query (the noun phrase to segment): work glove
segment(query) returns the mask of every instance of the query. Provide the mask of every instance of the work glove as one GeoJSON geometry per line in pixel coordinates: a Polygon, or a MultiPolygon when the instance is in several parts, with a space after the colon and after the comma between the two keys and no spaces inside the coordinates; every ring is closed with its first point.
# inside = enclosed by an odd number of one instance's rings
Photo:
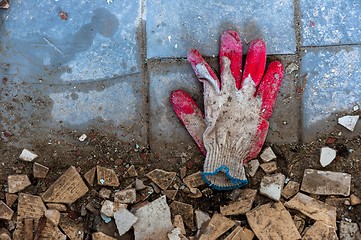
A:
{"type": "Polygon", "coordinates": [[[187,57],[198,79],[203,83],[204,91],[204,115],[189,94],[181,90],[177,90],[171,93],[171,104],[176,114],[195,141],[206,158],[202,175],[205,182],[215,189],[224,190],[238,188],[248,183],[245,172],[244,164],[258,155],[264,143],[269,127],[268,119],[272,116],[272,112],[283,77],[284,69],[281,62],[275,61],[270,63],[264,75],[266,60],[266,45],[261,39],[254,40],[250,45],[244,69],[242,72],[242,43],[237,31],[226,31],[221,36],[219,59],[220,63],[220,81],[211,68],[196,49],[191,49],[187,57]]]}

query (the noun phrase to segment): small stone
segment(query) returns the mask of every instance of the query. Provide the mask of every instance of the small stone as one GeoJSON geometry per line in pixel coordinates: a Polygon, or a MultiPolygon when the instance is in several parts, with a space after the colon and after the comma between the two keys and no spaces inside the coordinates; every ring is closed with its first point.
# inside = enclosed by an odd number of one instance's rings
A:
{"type": "Polygon", "coordinates": [[[256,159],[249,161],[246,166],[247,172],[249,176],[253,177],[256,173],[260,165],[259,161],[256,159]]]}
{"type": "Polygon", "coordinates": [[[0,240],[11,240],[11,236],[10,232],[6,229],[5,228],[1,228],[0,231],[0,240]]]}
{"type": "Polygon", "coordinates": [[[357,116],[346,116],[339,118],[338,119],[338,123],[348,129],[348,130],[353,131],[356,125],[359,118],[358,114],[357,116]]]}
{"type": "Polygon", "coordinates": [[[180,168],[180,176],[182,180],[186,175],[187,171],[187,170],[188,169],[184,166],[185,167],[180,168]]]}
{"type": "Polygon", "coordinates": [[[0,219],[9,220],[11,220],[13,215],[14,211],[2,201],[0,199],[0,219]]]}
{"type": "Polygon", "coordinates": [[[259,239],[284,239],[293,240],[300,239],[301,237],[294,223],[290,214],[286,209],[281,202],[277,202],[273,203],[268,203],[257,207],[246,213],[247,220],[251,228],[255,234],[259,239]]]}
{"type": "Polygon", "coordinates": [[[209,188],[206,188],[201,191],[203,195],[203,196],[208,197],[212,196],[213,192],[213,190],[209,188]]]}
{"type": "Polygon", "coordinates": [[[60,218],[61,216],[59,211],[54,209],[47,209],[45,212],[45,216],[53,225],[58,226],[59,222],[60,222],[60,218]]]}
{"type": "Polygon", "coordinates": [[[354,113],[355,112],[359,110],[360,109],[358,105],[355,105],[353,108],[354,113]]]}
{"type": "Polygon", "coordinates": [[[361,199],[354,194],[351,194],[350,197],[350,202],[352,206],[361,204],[361,199]]]}
{"type": "Polygon", "coordinates": [[[109,199],[111,195],[112,191],[106,188],[102,188],[99,192],[99,195],[104,198],[107,199],[109,199]]]}
{"type": "Polygon", "coordinates": [[[203,233],[200,237],[199,239],[201,240],[216,239],[222,235],[230,229],[235,225],[234,221],[216,213],[217,214],[214,214],[210,221],[208,223],[203,233]]]}
{"type": "Polygon", "coordinates": [[[294,209],[299,211],[310,218],[317,221],[321,221],[328,225],[335,227],[336,227],[336,208],[333,206],[324,203],[311,197],[299,192],[289,201],[284,204],[288,208],[294,209]]]}
{"type": "Polygon", "coordinates": [[[150,185],[154,190],[156,193],[160,193],[161,191],[161,189],[153,182],[151,182],[150,185]]]}
{"type": "Polygon", "coordinates": [[[9,193],[5,193],[6,205],[8,205],[10,207],[14,204],[18,197],[16,194],[9,193]]]}
{"type": "Polygon", "coordinates": [[[112,169],[106,168],[101,166],[97,166],[97,181],[98,185],[103,185],[108,186],[117,187],[120,185],[119,180],[114,170],[112,169]]]}
{"type": "Polygon", "coordinates": [[[144,201],[150,197],[154,192],[154,189],[150,186],[145,186],[147,187],[143,189],[138,191],[138,194],[136,198],[137,198],[137,201],[144,201]]]}
{"type": "Polygon", "coordinates": [[[316,221],[305,233],[302,239],[321,239],[334,240],[338,240],[338,239],[335,228],[326,224],[321,221],[316,221]]]}
{"type": "Polygon", "coordinates": [[[285,176],[281,173],[277,173],[269,176],[264,176],[262,180],[261,179],[260,189],[260,193],[276,201],[280,201],[281,194],[284,184],[285,180],[285,176]]]}
{"type": "Polygon", "coordinates": [[[306,169],[304,173],[303,179],[302,181],[301,190],[311,194],[324,195],[339,195],[348,196],[350,195],[351,179],[351,175],[346,173],[326,171],[322,171],[311,169],[306,169]]]}
{"type": "Polygon", "coordinates": [[[87,135],[86,134],[82,134],[78,139],[81,143],[82,142],[86,140],[87,139],[87,135]]]}
{"type": "Polygon", "coordinates": [[[67,210],[66,205],[62,204],[54,203],[47,203],[46,206],[50,209],[58,210],[60,212],[66,212],[67,210]]]}
{"type": "Polygon", "coordinates": [[[195,212],[195,218],[196,226],[198,230],[201,229],[203,224],[208,222],[211,219],[209,215],[198,209],[197,209],[193,212],[195,212]]]}
{"type": "Polygon", "coordinates": [[[146,188],[146,187],[143,182],[142,180],[138,179],[136,179],[135,182],[135,186],[136,190],[141,190],[145,188],[146,188]]]}
{"type": "Polygon", "coordinates": [[[291,198],[292,197],[296,194],[298,193],[300,186],[301,185],[297,182],[293,181],[289,181],[285,187],[283,188],[282,192],[282,196],[287,199],[291,198]]]}
{"type": "Polygon", "coordinates": [[[336,150],[333,149],[329,147],[322,147],[321,150],[320,160],[320,164],[324,167],[325,167],[331,163],[336,157],[336,150]]]}
{"type": "Polygon", "coordinates": [[[25,149],[23,149],[22,152],[19,157],[20,159],[26,161],[30,162],[34,160],[34,159],[38,157],[38,155],[29,150],[25,149]]]}
{"type": "Polygon", "coordinates": [[[134,234],[136,240],[145,239],[166,239],[168,232],[172,230],[173,228],[171,220],[171,214],[170,209],[166,201],[166,197],[164,195],[150,203],[138,209],[135,213],[135,215],[138,219],[134,225],[134,234]]]}
{"type": "Polygon", "coordinates": [[[89,189],[84,182],[82,178],[74,166],[72,166],[66,170],[63,175],[60,176],[41,196],[45,202],[64,203],[71,204],[81,197],[87,193],[89,189]]]}
{"type": "Polygon", "coordinates": [[[127,178],[136,177],[138,176],[138,174],[136,170],[134,165],[131,165],[127,170],[124,176],[125,177],[127,178]]]}
{"type": "Polygon", "coordinates": [[[269,162],[277,158],[277,157],[274,153],[271,147],[267,147],[262,153],[260,156],[260,157],[263,161],[264,162],[269,162]]]}
{"type": "Polygon", "coordinates": [[[181,215],[175,215],[173,219],[173,225],[175,228],[179,228],[181,231],[181,233],[185,235],[186,233],[186,232],[183,220],[181,215]]]}
{"type": "Polygon", "coordinates": [[[345,239],[346,240],[350,239],[350,240],[354,239],[356,240],[361,239],[361,234],[357,223],[350,223],[346,221],[341,221],[340,224],[339,234],[341,240],[345,239]]]}
{"type": "Polygon", "coordinates": [[[96,167],[93,167],[93,168],[89,170],[89,171],[84,174],[84,177],[86,181],[87,181],[90,186],[93,186],[94,184],[95,175],[96,171],[96,167]]]}
{"type": "Polygon", "coordinates": [[[193,210],[193,209],[192,205],[184,203],[177,201],[173,201],[169,206],[173,215],[181,215],[184,222],[187,227],[191,229],[194,227],[193,210]]]}
{"type": "Polygon", "coordinates": [[[166,195],[167,198],[171,200],[175,200],[175,198],[178,192],[178,190],[165,190],[161,192],[163,193],[161,194],[166,195]]]}
{"type": "Polygon", "coordinates": [[[47,175],[49,171],[49,168],[36,162],[34,162],[33,169],[33,174],[35,178],[45,178],[47,175]]]}
{"type": "Polygon", "coordinates": [[[93,233],[92,236],[92,240],[116,240],[116,239],[105,234],[101,232],[95,232],[97,233],[93,233]]]}
{"type": "Polygon", "coordinates": [[[275,161],[270,161],[272,162],[262,163],[260,166],[264,172],[268,174],[273,173],[277,170],[277,165],[275,161]]]}
{"type": "Polygon", "coordinates": [[[27,175],[10,175],[7,180],[8,184],[8,192],[11,193],[15,193],[19,192],[27,187],[31,185],[31,183],[27,175]]]}
{"type": "Polygon", "coordinates": [[[182,235],[181,232],[182,231],[178,228],[174,228],[169,234],[168,232],[168,240],[181,240],[180,235],[182,235]]]}
{"type": "Polygon", "coordinates": [[[224,239],[227,240],[252,240],[254,238],[255,234],[249,229],[244,227],[238,226],[224,239]]]}
{"type": "Polygon", "coordinates": [[[238,196],[240,196],[235,201],[225,206],[221,206],[220,209],[220,213],[225,216],[232,215],[237,215],[244,214],[251,210],[252,206],[257,194],[257,190],[249,189],[241,189],[238,196]]]}
{"type": "Polygon", "coordinates": [[[128,189],[122,190],[118,192],[115,193],[114,198],[114,202],[120,203],[123,204],[131,204],[136,202],[136,192],[135,188],[131,188],[133,189],[128,189]]]}
{"type": "Polygon", "coordinates": [[[100,209],[101,214],[102,214],[108,217],[113,217],[114,215],[114,203],[112,201],[106,200],[102,203],[101,211],[100,209]]]}
{"type": "Polygon", "coordinates": [[[150,179],[162,189],[165,190],[170,186],[175,178],[176,174],[175,172],[167,172],[163,170],[159,169],[156,169],[146,174],[146,176],[150,179]]]}
{"type": "Polygon", "coordinates": [[[192,188],[190,192],[187,196],[187,197],[195,199],[197,198],[201,198],[202,196],[202,192],[197,188],[192,188]]]}

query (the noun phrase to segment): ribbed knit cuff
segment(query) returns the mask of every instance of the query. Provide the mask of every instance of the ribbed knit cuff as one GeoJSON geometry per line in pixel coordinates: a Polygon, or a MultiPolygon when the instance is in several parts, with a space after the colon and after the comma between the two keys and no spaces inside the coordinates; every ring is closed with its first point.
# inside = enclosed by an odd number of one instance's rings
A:
{"type": "Polygon", "coordinates": [[[204,170],[202,175],[207,184],[216,189],[221,190],[225,190],[237,188],[244,186],[248,183],[245,173],[245,171],[242,160],[246,156],[241,156],[237,150],[233,148],[228,148],[217,146],[210,146],[207,150],[206,160],[204,164],[204,170]]]}

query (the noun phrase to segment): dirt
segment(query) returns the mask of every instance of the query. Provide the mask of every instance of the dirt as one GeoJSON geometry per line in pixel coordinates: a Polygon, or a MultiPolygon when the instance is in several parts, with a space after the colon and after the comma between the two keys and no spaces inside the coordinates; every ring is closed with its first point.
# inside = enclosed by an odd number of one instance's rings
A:
{"type": "MultiPolygon", "coordinates": [[[[129,166],[134,165],[138,173],[138,178],[144,181],[147,186],[151,182],[144,174],[156,168],[179,173],[179,169],[183,166],[187,166],[187,175],[202,170],[203,155],[199,151],[193,155],[188,155],[187,159],[181,156],[165,161],[159,161],[159,157],[148,148],[138,148],[135,144],[123,143],[114,136],[104,135],[96,130],[92,129],[87,132],[88,138],[83,142],[76,141],[79,133],[70,131],[63,131],[63,133],[74,138],[74,142],[66,142],[60,141],[50,145],[46,142],[37,142],[33,150],[39,155],[36,161],[49,167],[50,171],[46,179],[35,179],[32,175],[32,163],[21,161],[18,157],[22,151],[0,141],[0,146],[3,165],[0,169],[1,187],[0,199],[4,200],[4,194],[7,190],[6,179],[8,175],[18,173],[29,174],[33,186],[25,188],[24,192],[38,195],[43,192],[71,165],[76,166],[82,175],[95,166],[99,165],[115,169],[121,181],[121,185],[118,189],[124,189],[135,179],[123,178],[124,174],[129,166]]],[[[350,173],[352,177],[352,185],[351,192],[361,197],[361,183],[359,174],[361,170],[361,136],[351,139],[347,139],[335,132],[327,136],[322,137],[313,142],[301,144],[271,145],[277,156],[278,172],[282,172],[288,178],[300,183],[305,169],[310,168],[350,173]],[[319,154],[322,146],[328,146],[337,149],[337,157],[329,166],[322,168],[319,162],[319,154]]],[[[179,191],[175,200],[191,204],[194,209],[199,209],[210,214],[219,210],[220,206],[230,202],[230,191],[213,191],[210,195],[195,199],[189,198],[185,192],[179,191]]],[[[84,222],[87,233],[94,232],[99,224],[93,224],[97,217],[90,215],[84,219],[80,218],[81,205],[91,196],[90,192],[70,207],[68,212],[74,219],[84,222]]],[[[344,205],[338,209],[338,220],[349,218],[354,222],[361,223],[361,205],[351,207],[344,205]]],[[[255,176],[250,179],[249,188],[258,189],[261,179],[265,174],[260,168],[255,176]]],[[[258,194],[254,207],[272,201],[258,194]]],[[[245,216],[231,217],[241,221],[246,224],[245,216]]],[[[149,200],[155,199],[160,195],[154,192],[149,200]]],[[[94,190],[100,190],[100,187],[95,186],[94,190]]],[[[6,227],[5,223],[1,221],[1,225],[6,227]]],[[[114,223],[110,229],[115,229],[114,223]]],[[[16,204],[12,207],[16,211],[16,204]]],[[[321,200],[326,199],[322,195],[321,200]]],[[[207,187],[205,185],[200,191],[207,187]]]]}

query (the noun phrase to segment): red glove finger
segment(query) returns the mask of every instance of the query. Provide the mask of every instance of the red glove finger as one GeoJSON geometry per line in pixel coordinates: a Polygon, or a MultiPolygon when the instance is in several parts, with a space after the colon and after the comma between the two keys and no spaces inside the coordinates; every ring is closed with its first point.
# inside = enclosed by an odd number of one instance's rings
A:
{"type": "Polygon", "coordinates": [[[266,63],[266,46],[263,40],[259,39],[255,39],[257,40],[252,41],[251,45],[250,45],[246,59],[246,61],[243,74],[242,82],[250,75],[257,87],[260,82],[261,82],[264,72],[266,63]]]}
{"type": "MultiPolygon", "coordinates": [[[[241,84],[242,52],[242,43],[240,38],[237,32],[229,30],[229,31],[224,32],[221,37],[220,50],[219,56],[220,64],[220,70],[221,74],[224,73],[224,68],[223,57],[227,57],[231,62],[230,61],[230,66],[231,74],[233,75],[237,89],[240,89],[241,84]]],[[[223,81],[222,76],[221,76],[221,80],[223,81]]],[[[223,82],[221,83],[224,84],[223,82]]]]}
{"type": "Polygon", "coordinates": [[[206,152],[204,147],[203,138],[203,134],[205,130],[206,126],[204,120],[204,115],[195,102],[192,97],[189,96],[189,94],[181,90],[176,90],[171,93],[170,100],[174,111],[192,137],[193,138],[203,154],[206,155],[206,152]]]}
{"type": "Polygon", "coordinates": [[[188,53],[187,58],[191,65],[196,75],[200,81],[204,83],[204,88],[205,92],[208,92],[208,87],[210,86],[218,93],[220,90],[220,82],[218,78],[206,61],[203,58],[199,52],[195,49],[191,49],[188,53]]]}
{"type": "Polygon", "coordinates": [[[267,120],[271,117],[273,109],[282,81],[284,73],[284,68],[282,63],[278,61],[270,63],[262,81],[259,86],[257,93],[259,95],[262,97],[262,103],[261,112],[260,116],[267,120]]]}

